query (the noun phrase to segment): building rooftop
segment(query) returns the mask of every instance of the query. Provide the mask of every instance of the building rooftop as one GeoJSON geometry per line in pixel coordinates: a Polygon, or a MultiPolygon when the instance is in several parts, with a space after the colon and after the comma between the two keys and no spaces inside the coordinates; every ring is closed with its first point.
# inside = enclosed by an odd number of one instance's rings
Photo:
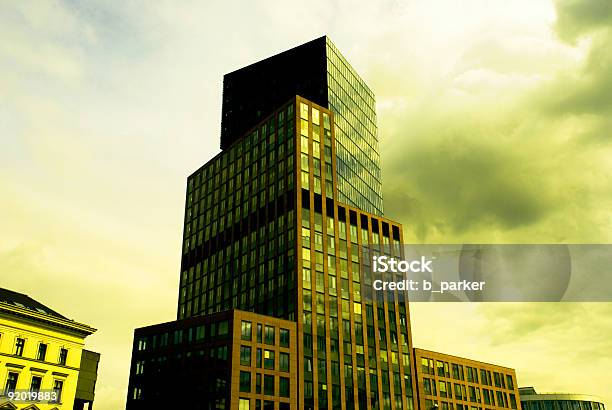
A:
{"type": "Polygon", "coordinates": [[[446,353],[415,347],[413,349],[416,353],[417,351],[427,354],[431,354],[449,357],[449,358],[453,358],[464,361],[467,361],[480,364],[489,367],[496,367],[502,369],[510,370],[515,372],[515,369],[511,367],[491,363],[473,359],[446,353]]]}
{"type": "Polygon", "coordinates": [[[556,401],[560,400],[565,401],[590,401],[603,403],[603,398],[594,395],[578,393],[556,392],[542,392],[538,393],[535,388],[530,386],[531,387],[519,387],[519,393],[522,401],[556,401]]]}
{"type": "Polygon", "coordinates": [[[27,295],[3,288],[0,288],[0,303],[3,303],[33,311],[39,313],[63,319],[67,319],[66,317],[33,299],[27,295]]]}

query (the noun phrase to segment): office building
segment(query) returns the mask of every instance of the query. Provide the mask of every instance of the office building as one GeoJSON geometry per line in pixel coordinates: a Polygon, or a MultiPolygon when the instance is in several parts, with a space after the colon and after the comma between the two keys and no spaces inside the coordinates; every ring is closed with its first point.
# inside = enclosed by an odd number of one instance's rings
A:
{"type": "MultiPolygon", "coordinates": [[[[259,98],[258,93],[244,87],[258,87],[283,70],[283,54],[246,68],[257,84],[244,83],[242,70],[227,75],[224,82],[224,134],[228,139],[221,143],[224,150],[188,177],[179,292],[176,322],[136,330],[128,396],[128,410],[167,401],[172,390],[161,389],[157,382],[216,385],[214,402],[197,396],[187,403],[194,409],[302,409],[414,409],[414,378],[408,303],[394,290],[386,300],[373,300],[364,296],[371,283],[360,248],[368,245],[401,256],[402,226],[379,215],[383,207],[373,213],[342,201],[352,194],[341,188],[340,151],[351,152],[337,141],[342,120],[353,125],[357,119],[348,116],[351,110],[337,114],[332,108],[331,86],[322,88],[330,100],[320,104],[296,94],[287,95],[285,100],[272,99],[259,106],[250,106],[249,98],[259,98]],[[147,353],[154,337],[179,330],[183,335],[221,315],[240,315],[257,314],[251,321],[276,329],[294,329],[295,336],[273,356],[286,352],[297,370],[289,373],[296,386],[289,389],[289,398],[280,394],[281,361],[269,362],[270,368],[254,366],[239,365],[238,350],[266,348],[246,343],[238,334],[238,320],[235,316],[222,343],[229,351],[220,359],[205,342],[182,337],[170,350],[147,353]],[[214,383],[197,369],[214,369],[214,383]],[[274,385],[274,394],[266,394],[265,377],[274,385]],[[159,365],[171,357],[181,365],[159,365]],[[264,387],[258,390],[258,380],[264,380],[264,387]],[[178,374],[192,374],[188,381],[178,374]],[[140,351],[140,338],[147,347],[140,351]],[[193,358],[204,351],[198,362],[193,358]]],[[[336,50],[326,37],[302,47],[336,50]]],[[[302,89],[287,86],[302,77],[278,79],[289,92],[302,89]]],[[[341,132],[354,143],[363,137],[345,128],[341,132]]],[[[308,69],[302,76],[320,76],[320,72],[311,73],[308,69]]],[[[300,56],[303,49],[299,47],[290,52],[300,56]]],[[[342,78],[355,73],[351,68],[342,78]]],[[[331,55],[322,55],[328,63],[331,55]]]]}
{"type": "Polygon", "coordinates": [[[159,408],[172,408],[288,410],[297,408],[297,377],[296,326],[294,322],[237,310],[223,312],[140,328],[135,331],[132,362],[134,367],[130,377],[131,393],[128,409],[150,409],[152,403],[159,408]]]}
{"type": "Polygon", "coordinates": [[[0,380],[3,384],[0,399],[0,409],[57,410],[67,410],[87,408],[92,405],[95,385],[84,386],[85,378],[95,378],[92,368],[89,375],[81,375],[82,366],[92,356],[96,357],[96,365],[99,360],[99,355],[84,349],[85,338],[97,330],[69,319],[26,295],[9,290],[0,288],[0,380]],[[25,394],[37,392],[40,396],[35,400],[31,397],[14,397],[14,393],[25,394]],[[83,387],[78,391],[79,384],[83,387]]]}
{"type": "Polygon", "coordinates": [[[443,410],[521,409],[515,371],[514,369],[422,349],[414,349],[414,355],[416,374],[419,409],[424,410],[438,409],[443,410]]]}
{"type": "Polygon", "coordinates": [[[534,387],[519,388],[521,406],[523,410],[605,410],[605,406],[602,399],[596,396],[572,393],[537,393],[534,387]]]}

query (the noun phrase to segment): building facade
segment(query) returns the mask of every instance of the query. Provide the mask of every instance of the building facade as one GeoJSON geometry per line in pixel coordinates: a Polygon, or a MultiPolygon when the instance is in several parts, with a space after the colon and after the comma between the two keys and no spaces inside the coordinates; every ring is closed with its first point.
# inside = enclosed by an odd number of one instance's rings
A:
{"type": "MultiPolygon", "coordinates": [[[[350,204],[364,203],[356,199],[344,202],[351,193],[342,187],[342,167],[340,150],[356,165],[366,158],[336,138],[340,135],[361,146],[376,136],[373,96],[326,37],[225,76],[224,84],[224,120],[221,152],[188,177],[179,292],[176,322],[157,326],[187,329],[193,323],[233,312],[253,312],[262,323],[278,319],[296,325],[289,349],[297,367],[289,374],[296,387],[289,390],[289,397],[260,396],[258,382],[267,373],[241,367],[237,361],[197,362],[189,344],[176,347],[172,354],[181,356],[180,371],[159,365],[159,353],[149,356],[139,350],[139,337],[156,335],[162,330],[155,327],[136,330],[128,397],[128,409],[144,408],[171,399],[159,396],[170,391],[154,384],[162,380],[173,383],[196,368],[213,368],[215,375],[224,374],[225,382],[210,381],[207,374],[193,374],[197,383],[219,387],[205,405],[193,399],[188,405],[208,409],[294,409],[413,409],[415,390],[408,303],[394,291],[383,301],[364,296],[371,283],[361,249],[370,246],[401,256],[402,226],[381,216],[382,206],[373,213],[350,204]],[[306,48],[318,63],[297,69],[302,75],[281,77],[289,60],[303,57],[306,48]],[[325,97],[325,106],[296,94],[295,89],[317,99],[325,97]],[[264,93],[256,89],[277,76],[277,82],[264,93]],[[251,391],[230,388],[231,380],[243,386],[251,385],[251,391]],[[363,136],[366,121],[371,137],[363,136]]],[[[249,346],[231,332],[225,340],[230,358],[249,346]]],[[[369,159],[378,162],[378,155],[366,155],[369,159]]],[[[361,194],[369,189],[354,185],[361,194]]]]}
{"type": "Polygon", "coordinates": [[[383,215],[381,170],[374,94],[326,35],[314,40],[230,73],[224,76],[221,134],[221,148],[226,149],[256,124],[291,98],[298,95],[328,109],[334,114],[335,140],[337,159],[337,185],[339,201],[376,215],[383,215]]]}
{"type": "Polygon", "coordinates": [[[97,330],[86,325],[78,323],[63,316],[31,298],[25,295],[5,289],[0,289],[0,380],[2,384],[0,394],[0,409],[59,410],[72,410],[75,404],[82,360],[82,356],[89,354],[84,349],[84,339],[97,330]]]}
{"type": "Polygon", "coordinates": [[[231,310],[142,328],[135,331],[127,410],[156,408],[294,410],[299,408],[296,403],[297,391],[297,354],[296,323],[289,321],[237,310],[231,310]]]}
{"type": "Polygon", "coordinates": [[[516,374],[514,369],[422,349],[414,349],[414,356],[417,377],[419,409],[424,410],[440,409],[445,410],[484,410],[521,409],[516,374]]]}
{"type": "Polygon", "coordinates": [[[411,375],[409,310],[404,298],[378,302],[362,298],[362,288],[372,285],[363,274],[361,248],[365,246],[390,247],[400,253],[402,225],[338,202],[334,116],[331,111],[300,97],[296,96],[189,177],[186,204],[182,267],[178,312],[179,319],[236,308],[298,322],[299,378],[303,384],[298,391],[300,408],[413,408],[413,388],[411,375]]]}
{"type": "Polygon", "coordinates": [[[74,410],[88,410],[93,408],[93,404],[95,397],[95,391],[97,380],[97,376],[100,359],[100,354],[98,353],[87,350],[83,350],[82,352],[76,391],[75,396],[74,410]]]}
{"type": "Polygon", "coordinates": [[[523,410],[605,410],[605,406],[602,399],[593,395],[562,393],[537,393],[533,387],[526,387],[524,388],[519,388],[521,406],[523,410]]]}

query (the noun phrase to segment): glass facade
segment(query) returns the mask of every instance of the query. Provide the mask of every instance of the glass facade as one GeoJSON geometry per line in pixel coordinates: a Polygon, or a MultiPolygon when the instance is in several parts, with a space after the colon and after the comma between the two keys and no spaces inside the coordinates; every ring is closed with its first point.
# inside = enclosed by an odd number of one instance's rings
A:
{"type": "Polygon", "coordinates": [[[221,146],[224,150],[237,140],[251,127],[290,98],[298,95],[332,111],[335,119],[337,152],[338,200],[376,215],[383,215],[381,172],[376,120],[375,96],[328,37],[324,36],[230,73],[224,75],[221,138],[221,146]]]}
{"type": "Polygon", "coordinates": [[[202,167],[188,178],[178,314],[178,319],[236,308],[288,319],[294,318],[295,306],[295,213],[294,209],[295,183],[295,105],[292,103],[284,106],[202,167]]]}
{"type": "MultiPolygon", "coordinates": [[[[301,97],[293,98],[188,178],[178,319],[210,314],[234,308],[298,322],[298,351],[299,408],[386,409],[414,409],[408,307],[403,298],[375,301],[362,297],[362,289],[371,285],[371,278],[363,277],[361,247],[376,247],[400,254],[401,225],[340,202],[338,151],[343,149],[335,139],[339,129],[335,113],[301,97]]],[[[265,369],[287,360],[274,352],[241,345],[239,361],[265,369]]],[[[265,379],[242,371],[238,378],[243,393],[265,388],[265,379]]],[[[241,331],[244,337],[264,343],[268,340],[267,330],[245,324],[241,331]]]]}
{"type": "Polygon", "coordinates": [[[326,37],[327,57],[328,107],[334,114],[336,130],[337,169],[339,200],[373,214],[383,215],[383,209],[381,171],[376,116],[375,97],[373,93],[330,40],[326,37]]]}
{"type": "Polygon", "coordinates": [[[369,279],[363,276],[361,247],[375,247],[400,253],[401,225],[334,201],[325,188],[321,191],[317,178],[327,179],[325,168],[318,170],[320,163],[339,161],[334,151],[339,147],[333,140],[338,128],[324,124],[324,135],[332,137],[326,154],[321,154],[317,123],[328,114],[320,107],[305,101],[299,101],[300,120],[304,126],[300,127],[301,188],[298,192],[298,220],[300,232],[298,239],[298,337],[301,343],[302,363],[298,370],[303,381],[303,395],[300,404],[303,409],[339,408],[346,409],[413,409],[413,391],[410,362],[410,335],[407,305],[395,297],[390,302],[366,300],[362,295],[364,288],[370,286],[369,279]]]}

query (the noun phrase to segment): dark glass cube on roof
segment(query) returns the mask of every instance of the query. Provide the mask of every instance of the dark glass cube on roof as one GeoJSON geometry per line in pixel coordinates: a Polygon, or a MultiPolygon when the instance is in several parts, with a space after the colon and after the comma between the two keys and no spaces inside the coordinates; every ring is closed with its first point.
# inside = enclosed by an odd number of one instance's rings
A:
{"type": "Polygon", "coordinates": [[[376,121],[375,98],[373,93],[328,37],[324,36],[232,72],[224,76],[221,134],[221,148],[225,149],[245,134],[248,130],[290,99],[298,95],[332,111],[336,128],[337,167],[339,200],[377,215],[383,215],[381,171],[376,121]]]}
{"type": "Polygon", "coordinates": [[[221,149],[225,149],[242,136],[251,128],[291,98],[299,95],[322,106],[327,107],[326,49],[325,36],[227,74],[224,76],[221,135],[221,149]]]}

